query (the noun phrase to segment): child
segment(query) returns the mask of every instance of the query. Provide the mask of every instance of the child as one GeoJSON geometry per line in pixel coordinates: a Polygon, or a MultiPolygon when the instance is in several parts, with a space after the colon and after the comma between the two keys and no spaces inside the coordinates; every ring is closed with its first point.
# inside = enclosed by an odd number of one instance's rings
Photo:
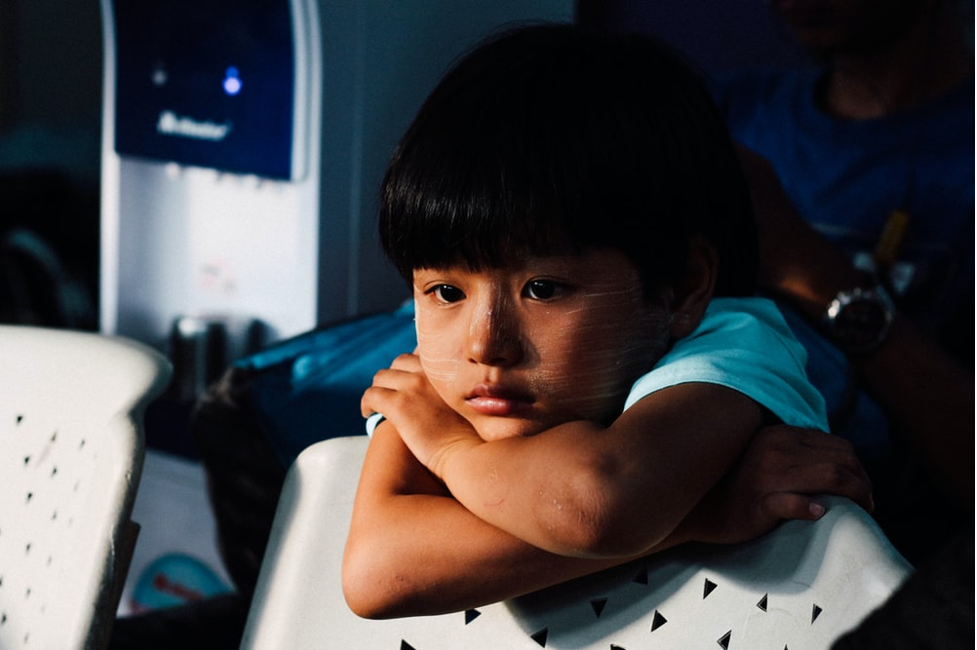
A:
{"type": "MultiPolygon", "coordinates": [[[[758,429],[770,422],[826,430],[823,402],[804,375],[804,355],[771,302],[752,296],[757,246],[747,194],[727,133],[695,76],[674,56],[646,39],[601,36],[569,26],[532,26],[506,34],[470,53],[436,88],[401,141],[384,181],[379,228],[384,249],[414,289],[418,348],[379,373],[361,401],[364,414],[381,413],[362,471],[343,567],[344,592],[352,609],[363,616],[380,617],[452,611],[522,594],[690,540],[739,541],[767,531],[777,519],[753,512],[730,527],[726,519],[749,508],[742,487],[770,481],[735,464],[758,429]]],[[[820,474],[809,472],[799,491],[845,491],[820,474]]],[[[853,464],[833,441],[811,456],[819,461],[853,464]]],[[[817,517],[818,507],[793,516],[817,517]]]]}

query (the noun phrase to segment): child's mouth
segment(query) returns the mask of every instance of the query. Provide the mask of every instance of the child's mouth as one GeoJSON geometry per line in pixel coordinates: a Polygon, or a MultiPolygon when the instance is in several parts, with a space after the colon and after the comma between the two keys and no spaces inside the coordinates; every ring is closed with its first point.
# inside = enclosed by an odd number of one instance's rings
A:
{"type": "Polygon", "coordinates": [[[518,390],[497,386],[482,384],[473,389],[465,398],[465,402],[472,410],[481,415],[500,417],[511,417],[527,413],[533,406],[535,399],[527,393],[518,390]]]}

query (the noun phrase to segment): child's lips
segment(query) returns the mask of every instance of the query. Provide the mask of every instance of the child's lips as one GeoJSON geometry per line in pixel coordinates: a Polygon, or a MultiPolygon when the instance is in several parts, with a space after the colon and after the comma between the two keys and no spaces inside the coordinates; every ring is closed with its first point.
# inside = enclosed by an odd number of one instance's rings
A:
{"type": "Polygon", "coordinates": [[[529,393],[517,389],[494,385],[480,384],[467,394],[464,401],[472,410],[481,415],[501,417],[514,416],[525,413],[531,408],[535,400],[529,393]]]}

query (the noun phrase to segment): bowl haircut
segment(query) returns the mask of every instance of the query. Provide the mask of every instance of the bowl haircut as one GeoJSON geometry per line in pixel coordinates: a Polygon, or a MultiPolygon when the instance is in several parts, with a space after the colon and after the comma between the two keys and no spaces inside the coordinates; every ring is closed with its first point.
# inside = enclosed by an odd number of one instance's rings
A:
{"type": "Polygon", "coordinates": [[[690,241],[697,236],[714,245],[719,255],[716,295],[749,295],[755,290],[757,258],[756,234],[748,190],[725,125],[699,77],[676,53],[649,37],[604,34],[569,25],[531,25],[504,32],[476,47],[449,71],[423,105],[395,151],[381,188],[380,237],[386,254],[409,282],[414,269],[466,264],[473,270],[502,266],[521,256],[574,253],[590,247],[622,250],[639,269],[647,297],[679,280],[685,269],[690,241]]]}

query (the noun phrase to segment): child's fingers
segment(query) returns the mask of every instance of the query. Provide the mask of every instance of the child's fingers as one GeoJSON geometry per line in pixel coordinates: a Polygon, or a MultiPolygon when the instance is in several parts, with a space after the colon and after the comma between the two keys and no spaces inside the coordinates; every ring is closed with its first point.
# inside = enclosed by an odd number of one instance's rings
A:
{"type": "Polygon", "coordinates": [[[852,472],[863,477],[867,480],[867,474],[859,460],[851,442],[841,437],[814,430],[801,430],[801,444],[810,452],[818,454],[826,459],[830,458],[839,465],[843,465],[852,472]]]}
{"type": "Polygon", "coordinates": [[[375,385],[367,389],[362,396],[360,405],[362,417],[366,418],[375,413],[382,413],[386,414],[383,402],[386,393],[392,392],[388,389],[381,387],[375,385]]]}
{"type": "Polygon", "coordinates": [[[762,444],[756,445],[762,454],[757,458],[767,485],[774,488],[770,491],[804,494],[833,494],[849,498],[868,511],[873,508],[871,480],[858,458],[851,443],[841,438],[820,431],[777,425],[761,430],[759,439],[762,444]]]}
{"type": "Polygon", "coordinates": [[[853,452],[840,455],[825,455],[807,465],[797,469],[798,481],[804,481],[795,489],[809,494],[817,492],[832,494],[849,498],[868,512],[872,511],[874,507],[872,496],[872,483],[864,468],[853,452]]]}
{"type": "Polygon", "coordinates": [[[789,474],[783,485],[783,490],[803,494],[830,494],[845,497],[853,501],[870,513],[874,507],[871,482],[862,470],[860,465],[853,467],[843,463],[829,462],[820,462],[795,467],[789,474]]]}
{"type": "Polygon", "coordinates": [[[415,390],[427,383],[426,380],[422,374],[413,368],[407,363],[396,363],[391,368],[379,370],[374,376],[372,386],[386,388],[394,390],[415,390]]]}
{"type": "Polygon", "coordinates": [[[393,413],[388,411],[393,405],[391,401],[396,397],[398,393],[417,391],[419,374],[406,370],[391,368],[383,369],[375,373],[372,385],[365,391],[361,399],[361,414],[365,417],[377,412],[383,413],[388,417],[392,417],[393,413]]]}
{"type": "Polygon", "coordinates": [[[392,369],[408,372],[421,372],[422,370],[419,357],[414,354],[407,354],[406,353],[398,356],[392,363],[390,367],[392,369]]]}
{"type": "Polygon", "coordinates": [[[776,520],[817,520],[825,513],[825,508],[815,499],[806,495],[789,492],[777,492],[765,495],[760,504],[761,514],[776,520]]]}
{"type": "Polygon", "coordinates": [[[418,357],[410,354],[404,354],[395,359],[390,368],[380,370],[375,373],[372,384],[364,393],[361,399],[361,414],[365,417],[377,412],[382,413],[388,418],[396,419],[399,409],[410,404],[413,398],[419,398],[423,400],[435,400],[438,404],[442,403],[424,373],[418,357]]]}
{"type": "Polygon", "coordinates": [[[814,429],[805,429],[789,427],[786,425],[778,425],[778,428],[784,429],[787,434],[793,436],[801,444],[806,447],[819,449],[832,450],[851,453],[852,449],[851,443],[844,438],[814,429]]]}
{"type": "Polygon", "coordinates": [[[764,515],[778,519],[800,519],[811,520],[819,518],[824,512],[823,506],[816,497],[810,496],[818,494],[830,494],[850,499],[868,512],[872,511],[874,504],[872,496],[871,484],[866,478],[833,464],[821,464],[797,467],[779,490],[764,494],[760,500],[760,510],[764,515]]]}
{"type": "Polygon", "coordinates": [[[797,428],[786,425],[776,425],[764,428],[761,433],[767,437],[767,444],[772,448],[780,450],[784,453],[797,454],[804,458],[820,458],[825,460],[832,459],[836,462],[842,463],[861,470],[861,466],[858,460],[852,444],[843,438],[817,430],[797,428]]]}

